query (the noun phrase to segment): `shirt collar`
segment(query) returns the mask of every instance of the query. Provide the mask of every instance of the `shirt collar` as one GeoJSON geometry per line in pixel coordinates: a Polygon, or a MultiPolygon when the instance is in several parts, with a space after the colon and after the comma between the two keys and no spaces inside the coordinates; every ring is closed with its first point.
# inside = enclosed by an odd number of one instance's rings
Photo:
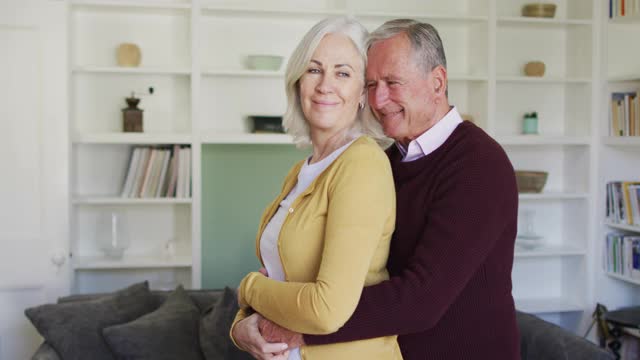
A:
{"type": "Polygon", "coordinates": [[[445,142],[459,124],[463,122],[463,121],[456,107],[452,107],[446,115],[432,127],[415,139],[410,142],[406,150],[398,141],[396,145],[400,151],[403,158],[402,161],[407,162],[416,160],[433,152],[445,142]]]}

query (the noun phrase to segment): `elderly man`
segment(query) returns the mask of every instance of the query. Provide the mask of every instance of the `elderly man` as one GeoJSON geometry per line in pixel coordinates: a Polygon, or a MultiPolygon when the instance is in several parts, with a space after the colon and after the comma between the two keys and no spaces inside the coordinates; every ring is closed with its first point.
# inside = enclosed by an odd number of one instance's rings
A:
{"type": "Polygon", "coordinates": [[[396,334],[405,360],[445,359],[519,359],[519,338],[511,289],[511,273],[516,232],[518,199],[513,168],[502,148],[482,130],[471,123],[462,121],[457,109],[448,104],[446,62],[442,43],[437,31],[430,25],[410,20],[394,20],[384,24],[372,34],[369,43],[366,77],[369,103],[386,134],[397,142],[387,150],[392,167],[397,193],[397,219],[387,266],[391,279],[364,289],[357,308],[348,322],[336,333],[328,335],[298,335],[265,320],[258,313],[236,324],[232,332],[236,343],[259,359],[278,359],[279,345],[266,342],[285,342],[292,346],[336,343],[396,334]]]}

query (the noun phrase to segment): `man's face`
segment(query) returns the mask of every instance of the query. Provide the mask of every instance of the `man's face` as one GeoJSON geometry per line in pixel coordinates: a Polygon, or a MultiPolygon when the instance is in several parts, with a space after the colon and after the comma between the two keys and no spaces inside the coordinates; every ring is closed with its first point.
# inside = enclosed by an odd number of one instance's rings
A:
{"type": "Polygon", "coordinates": [[[435,100],[436,96],[435,88],[438,82],[433,79],[432,72],[428,73],[416,63],[409,39],[405,34],[400,34],[391,38],[374,43],[368,51],[368,65],[366,69],[366,83],[369,103],[375,116],[381,124],[386,135],[406,145],[433,125],[436,108],[435,100]]]}

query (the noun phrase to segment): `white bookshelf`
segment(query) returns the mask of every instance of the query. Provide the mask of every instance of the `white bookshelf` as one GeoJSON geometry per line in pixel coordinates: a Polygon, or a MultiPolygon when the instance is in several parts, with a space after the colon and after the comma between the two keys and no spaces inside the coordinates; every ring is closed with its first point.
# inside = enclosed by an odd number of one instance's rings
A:
{"type": "MultiPolygon", "coordinates": [[[[599,154],[598,169],[598,199],[596,241],[596,259],[604,257],[606,234],[614,232],[620,232],[632,235],[640,235],[640,227],[631,225],[610,222],[605,219],[606,197],[606,183],[613,181],[625,181],[640,180],[640,159],[638,151],[640,144],[638,137],[626,137],[610,136],[610,122],[611,92],[640,91],[640,67],[635,59],[640,55],[640,48],[630,45],[640,37],[640,16],[609,19],[608,1],[602,3],[602,37],[603,45],[602,60],[603,86],[598,95],[602,105],[598,114],[599,139],[597,149],[599,154]]],[[[618,274],[610,272],[600,263],[596,263],[598,282],[595,300],[613,308],[636,305],[640,294],[640,281],[618,274]]]]}
{"type": "MultiPolygon", "coordinates": [[[[497,0],[412,1],[376,2],[361,0],[304,2],[304,6],[294,0],[285,0],[269,5],[257,0],[247,0],[238,5],[230,1],[75,1],[70,5],[70,62],[72,157],[80,159],[73,170],[74,216],[79,219],[93,216],[98,209],[111,207],[134,212],[143,224],[155,224],[158,219],[178,219],[181,225],[166,231],[189,240],[191,259],[187,270],[193,287],[201,286],[202,178],[200,153],[202,146],[247,144],[292,145],[291,137],[281,134],[250,134],[246,116],[283,114],[286,105],[283,85],[285,62],[302,35],[322,17],[347,14],[355,16],[371,30],[390,18],[408,17],[430,22],[440,31],[447,52],[450,102],[474,117],[474,121],[503,145],[516,169],[549,171],[549,180],[542,194],[520,194],[520,208],[536,210],[538,226],[553,243],[531,252],[518,250],[515,255],[514,297],[527,300],[537,293],[544,299],[522,302],[527,310],[558,313],[587,310],[584,304],[565,299],[589,299],[587,267],[591,265],[590,232],[584,224],[593,214],[595,140],[603,134],[593,126],[597,105],[590,106],[598,79],[596,33],[598,1],[560,0],[555,19],[520,18],[523,1],[497,0]],[[118,176],[124,169],[131,146],[139,144],[180,144],[192,146],[193,199],[118,199],[120,184],[98,181],[110,171],[99,171],[97,176],[77,165],[99,162],[118,176]],[[143,89],[153,85],[158,93],[142,99],[140,106],[150,118],[148,134],[119,134],[120,111],[130,88],[143,89]],[[112,50],[127,39],[140,44],[144,58],[140,68],[118,68],[112,50]],[[280,71],[258,71],[245,69],[244,62],[248,54],[273,54],[285,57],[280,71]],[[540,136],[522,136],[522,114],[538,111],[540,136]],[[522,66],[532,60],[543,60],[548,68],[543,78],[523,77],[522,66]],[[533,270],[521,272],[520,267],[533,270]]],[[[89,238],[77,224],[72,225],[73,242],[85,241],[89,238]]],[[[83,275],[84,282],[96,273],[114,269],[106,266],[83,275]]],[[[75,250],[91,254],[94,249],[76,243],[75,250]]]]}

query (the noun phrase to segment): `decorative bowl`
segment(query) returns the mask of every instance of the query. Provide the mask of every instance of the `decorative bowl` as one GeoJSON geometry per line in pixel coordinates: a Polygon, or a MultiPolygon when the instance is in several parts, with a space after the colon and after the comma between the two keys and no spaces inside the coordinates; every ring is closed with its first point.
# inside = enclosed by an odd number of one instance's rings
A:
{"type": "Polygon", "coordinates": [[[544,187],[547,181],[548,173],[541,171],[515,171],[516,178],[518,191],[520,193],[540,193],[544,187]]]}
{"type": "Polygon", "coordinates": [[[552,18],[555,16],[556,8],[556,4],[550,3],[532,3],[530,4],[525,4],[522,9],[522,16],[527,17],[533,17],[552,18]]]}
{"type": "Polygon", "coordinates": [[[252,70],[275,71],[279,70],[282,64],[283,60],[283,56],[273,55],[249,55],[247,58],[247,67],[252,70]]]}
{"type": "Polygon", "coordinates": [[[535,77],[540,77],[544,76],[545,71],[546,67],[544,62],[538,61],[531,61],[526,64],[524,68],[524,72],[526,76],[535,77]]]}

